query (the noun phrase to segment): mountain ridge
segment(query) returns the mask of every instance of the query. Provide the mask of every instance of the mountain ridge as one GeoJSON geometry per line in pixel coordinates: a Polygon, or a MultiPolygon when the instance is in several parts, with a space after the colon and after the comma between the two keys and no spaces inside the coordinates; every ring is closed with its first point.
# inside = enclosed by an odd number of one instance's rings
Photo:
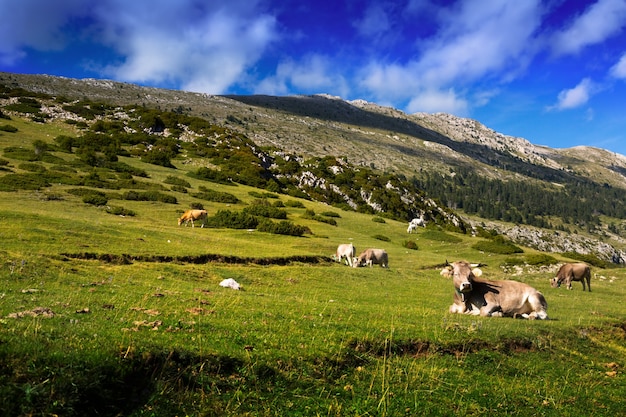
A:
{"type": "MultiPolygon", "coordinates": [[[[140,86],[107,80],[87,79],[81,80],[50,76],[0,73],[0,84],[46,94],[96,102],[102,101],[117,105],[137,105],[198,116],[243,134],[259,146],[308,158],[333,156],[356,166],[362,166],[400,177],[422,179],[435,175],[447,178],[448,183],[469,172],[499,182],[537,183],[539,189],[552,193],[575,193],[576,184],[593,184],[597,187],[617,187],[626,191],[626,157],[600,148],[584,147],[557,149],[533,144],[526,139],[503,135],[475,120],[442,113],[429,114],[425,113],[407,114],[399,110],[360,100],[347,101],[327,94],[300,96],[251,96],[213,95],[140,86]]],[[[575,225],[606,237],[606,227],[600,229],[595,222],[575,225]]],[[[610,220],[614,226],[612,235],[621,246],[620,230],[625,219],[610,220]]],[[[562,245],[553,240],[552,248],[578,248],[582,251],[591,244],[562,245]]],[[[505,234],[513,228],[487,222],[505,234]]],[[[442,199],[447,206],[457,210],[456,202],[442,199]]],[[[522,238],[532,243],[538,233],[522,238]]],[[[473,224],[484,224],[483,220],[473,218],[473,224]]],[[[479,193],[470,186],[469,192],[479,193]]]]}

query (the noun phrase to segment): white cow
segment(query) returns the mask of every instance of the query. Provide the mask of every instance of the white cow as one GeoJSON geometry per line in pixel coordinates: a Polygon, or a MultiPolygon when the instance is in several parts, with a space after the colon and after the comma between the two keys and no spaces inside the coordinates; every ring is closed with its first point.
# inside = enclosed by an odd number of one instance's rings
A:
{"type": "Polygon", "coordinates": [[[345,258],[346,265],[353,266],[353,259],[356,253],[356,249],[352,243],[347,244],[340,244],[336,251],[335,258],[334,258],[337,262],[341,262],[342,258],[345,258]]]}
{"type": "Polygon", "coordinates": [[[423,217],[423,215],[422,214],[419,218],[415,218],[410,221],[408,226],[407,233],[411,233],[413,231],[419,226],[426,227],[426,223],[423,217]]]}

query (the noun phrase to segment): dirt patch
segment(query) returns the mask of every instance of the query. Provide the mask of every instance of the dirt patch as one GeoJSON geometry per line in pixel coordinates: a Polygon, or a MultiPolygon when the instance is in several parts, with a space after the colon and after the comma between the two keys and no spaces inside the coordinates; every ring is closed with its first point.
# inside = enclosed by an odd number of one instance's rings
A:
{"type": "Polygon", "coordinates": [[[486,350],[507,354],[528,352],[538,350],[537,346],[530,340],[526,339],[506,339],[496,342],[475,340],[459,343],[439,344],[428,341],[410,339],[393,341],[386,340],[352,340],[348,342],[347,346],[357,352],[364,353],[375,356],[404,355],[413,356],[417,357],[431,355],[452,355],[456,357],[462,356],[486,350]]]}
{"type": "Polygon", "coordinates": [[[63,258],[90,260],[96,260],[112,264],[125,265],[131,264],[134,262],[146,262],[196,264],[218,263],[233,264],[277,265],[286,265],[294,263],[316,264],[333,263],[332,258],[324,256],[293,256],[287,257],[265,258],[242,257],[216,254],[207,254],[191,256],[169,256],[147,255],[109,254],[86,253],[64,253],[60,254],[63,258]]]}

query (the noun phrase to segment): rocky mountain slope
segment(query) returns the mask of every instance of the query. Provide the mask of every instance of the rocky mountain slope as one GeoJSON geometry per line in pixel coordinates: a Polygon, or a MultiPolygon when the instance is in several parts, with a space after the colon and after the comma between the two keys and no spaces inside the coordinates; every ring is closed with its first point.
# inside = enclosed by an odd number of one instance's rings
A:
{"type": "MultiPolygon", "coordinates": [[[[219,96],[143,87],[135,85],[95,79],[80,80],[49,76],[0,73],[0,84],[80,100],[100,101],[118,105],[134,104],[198,116],[244,134],[260,146],[306,157],[336,156],[352,164],[406,177],[418,177],[425,172],[449,175],[461,168],[470,169],[484,177],[500,180],[535,181],[547,184],[551,187],[585,181],[626,189],[626,157],[601,149],[585,147],[556,149],[535,145],[525,139],[508,136],[497,132],[474,120],[461,118],[446,114],[406,114],[398,110],[359,100],[347,101],[327,95],[276,97],[270,96],[219,96]]],[[[571,233],[567,244],[559,244],[564,239],[547,239],[544,232],[519,232],[519,224],[515,227],[490,223],[514,239],[544,250],[548,240],[549,250],[560,252],[574,251],[598,253],[607,259],[624,244],[619,234],[602,232],[600,236],[581,236],[571,233]],[[572,244],[578,238],[581,244],[572,244]]]]}

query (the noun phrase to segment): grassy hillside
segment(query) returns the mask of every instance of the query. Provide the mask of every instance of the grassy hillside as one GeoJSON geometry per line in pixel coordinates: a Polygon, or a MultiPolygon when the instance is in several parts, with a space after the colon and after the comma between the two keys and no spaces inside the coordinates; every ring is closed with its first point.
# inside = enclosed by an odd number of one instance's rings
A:
{"type": "MultiPolygon", "coordinates": [[[[623,372],[626,343],[625,270],[593,267],[592,292],[582,292],[578,282],[572,291],[550,288],[549,281],[562,257],[511,246],[508,241],[457,233],[445,224],[432,223],[408,236],[405,222],[370,212],[340,208],[292,195],[230,182],[208,181],[193,174],[208,162],[183,151],[169,157],[172,167],[150,163],[133,153],[144,144],[122,144],[112,152],[105,145],[91,153],[74,143],[68,153],[59,137],[79,138],[86,128],[58,120],[39,123],[29,117],[13,116],[0,122],[16,128],[1,131],[0,212],[0,415],[132,415],[282,416],[286,415],[369,416],[427,415],[610,416],[620,414],[626,385],[623,372]],[[451,282],[438,274],[443,263],[460,259],[483,263],[485,277],[515,279],[529,283],[546,295],[551,321],[537,321],[461,316],[447,313],[454,293],[451,282]],[[181,212],[200,203],[214,219],[219,212],[241,213],[260,204],[285,211],[286,221],[307,231],[298,237],[246,228],[177,226],[181,212]],[[353,242],[358,251],[372,246],[387,249],[391,268],[351,268],[330,260],[338,244],[353,242]],[[197,196],[209,190],[236,198],[228,202],[212,201],[197,196]],[[240,282],[243,292],[218,286],[227,277],[240,282]],[[159,197],[153,200],[128,199],[143,193],[159,197]]],[[[156,147],[156,141],[140,150],[142,156],[156,147]]]]}

